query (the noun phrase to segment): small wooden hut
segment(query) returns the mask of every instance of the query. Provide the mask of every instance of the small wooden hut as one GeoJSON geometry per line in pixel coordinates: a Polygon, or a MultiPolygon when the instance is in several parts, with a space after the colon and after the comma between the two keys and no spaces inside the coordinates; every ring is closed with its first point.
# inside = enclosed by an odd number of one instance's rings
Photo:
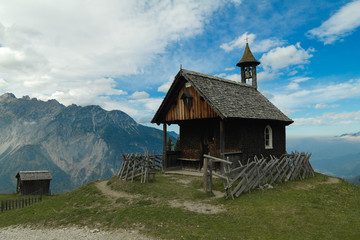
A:
{"type": "Polygon", "coordinates": [[[257,79],[256,66],[260,64],[252,54],[247,43],[242,59],[236,65],[241,68],[241,82],[238,82],[183,69],[179,71],[163,101],[152,120],[152,123],[163,124],[164,138],[164,158],[163,166],[165,170],[191,164],[201,167],[203,153],[222,158],[229,157],[237,166],[239,161],[244,162],[257,155],[267,156],[271,155],[280,156],[286,152],[286,136],[285,127],[293,122],[257,90],[257,79]],[[178,124],[180,128],[180,141],[181,151],[175,154],[166,152],[166,131],[169,124],[178,124]]]}
{"type": "Polygon", "coordinates": [[[49,194],[51,193],[50,188],[50,181],[52,180],[52,176],[50,175],[49,171],[19,171],[16,176],[17,180],[17,187],[16,191],[17,193],[21,193],[23,195],[33,195],[42,193],[43,194],[49,194]]]}

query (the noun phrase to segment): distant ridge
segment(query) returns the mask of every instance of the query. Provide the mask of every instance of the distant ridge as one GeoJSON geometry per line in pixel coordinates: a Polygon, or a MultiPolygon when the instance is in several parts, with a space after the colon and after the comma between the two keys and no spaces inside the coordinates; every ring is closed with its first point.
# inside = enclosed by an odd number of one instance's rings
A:
{"type": "Polygon", "coordinates": [[[151,151],[162,152],[162,131],[136,123],[130,116],[119,110],[107,111],[98,106],[93,105],[84,107],[73,105],[66,107],[55,100],[43,101],[27,96],[17,99],[13,93],[6,93],[0,96],[0,182],[0,192],[14,192],[16,183],[15,174],[21,170],[35,170],[44,169],[49,170],[53,178],[51,188],[53,192],[64,192],[96,179],[109,178],[117,172],[121,165],[121,154],[125,153],[151,151]]]}
{"type": "Polygon", "coordinates": [[[355,140],[356,142],[356,140],[360,141],[360,132],[356,132],[358,133],[349,133],[343,134],[339,136],[336,137],[349,140],[355,140]]]}
{"type": "Polygon", "coordinates": [[[348,133],[340,135],[339,137],[348,136],[360,136],[360,131],[356,133],[348,133]]]}
{"type": "Polygon", "coordinates": [[[306,152],[311,152],[312,154],[310,161],[315,171],[325,174],[342,178],[359,185],[360,171],[360,137],[359,133],[352,133],[350,134],[346,133],[335,137],[291,138],[287,139],[287,151],[289,152],[299,150],[306,152]]]}

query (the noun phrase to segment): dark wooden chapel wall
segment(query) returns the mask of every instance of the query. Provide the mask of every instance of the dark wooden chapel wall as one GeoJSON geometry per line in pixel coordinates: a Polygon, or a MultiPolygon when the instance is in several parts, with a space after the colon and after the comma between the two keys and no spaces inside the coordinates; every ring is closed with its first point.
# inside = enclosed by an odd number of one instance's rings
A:
{"type": "MultiPolygon", "coordinates": [[[[253,159],[255,155],[260,157],[261,153],[265,157],[271,155],[279,157],[286,152],[286,146],[285,125],[281,123],[274,121],[246,120],[229,120],[224,123],[225,129],[225,152],[243,152],[240,154],[242,162],[246,162],[248,158],[253,159]],[[273,149],[265,149],[264,129],[267,125],[270,125],[272,129],[273,139],[273,149]]],[[[205,120],[198,120],[182,122],[180,125],[181,147],[182,158],[202,159],[202,154],[210,152],[211,156],[220,157],[220,138],[219,133],[220,119],[209,119],[205,120]]]]}
{"type": "Polygon", "coordinates": [[[285,125],[282,123],[274,121],[246,120],[231,120],[226,122],[225,129],[225,152],[235,152],[242,151],[241,157],[243,162],[247,161],[250,157],[251,161],[254,157],[256,155],[260,157],[261,153],[265,157],[272,155],[279,157],[286,152],[286,146],[285,125]],[[266,149],[265,147],[264,130],[267,125],[270,125],[272,129],[273,139],[273,149],[266,149]]]}

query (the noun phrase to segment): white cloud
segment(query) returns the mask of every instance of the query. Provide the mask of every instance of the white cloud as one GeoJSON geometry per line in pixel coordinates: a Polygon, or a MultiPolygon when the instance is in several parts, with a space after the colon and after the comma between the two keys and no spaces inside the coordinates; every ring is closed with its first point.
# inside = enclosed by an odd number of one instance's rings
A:
{"type": "Polygon", "coordinates": [[[252,43],[256,36],[256,35],[252,33],[250,34],[249,35],[246,31],[245,33],[228,43],[225,43],[220,46],[220,48],[224,49],[227,52],[231,51],[238,48],[244,48],[246,44],[246,40],[250,43],[252,43]]]}
{"type": "Polygon", "coordinates": [[[319,103],[315,105],[315,109],[321,109],[332,108],[336,108],[340,106],[339,104],[334,104],[330,105],[323,103],[319,103]]]}
{"type": "Polygon", "coordinates": [[[226,78],[227,74],[226,76],[226,73],[219,73],[221,74],[217,74],[214,76],[222,78],[226,78]]]}
{"type": "MultiPolygon", "coordinates": [[[[334,108],[338,106],[335,102],[342,99],[353,98],[360,98],[360,80],[351,80],[343,83],[329,84],[324,86],[318,85],[314,87],[308,89],[304,88],[294,89],[285,89],[290,91],[283,91],[279,94],[275,93],[273,98],[271,100],[274,104],[285,112],[289,113],[293,112],[297,109],[308,105],[313,106],[320,103],[325,104],[328,108],[332,107],[334,108]]],[[[318,105],[318,109],[322,107],[323,105],[318,105]]]]}
{"type": "Polygon", "coordinates": [[[147,92],[143,91],[139,92],[137,91],[133,93],[130,97],[130,98],[137,99],[144,99],[149,97],[150,96],[147,92]]]}
{"type": "Polygon", "coordinates": [[[297,74],[299,72],[296,70],[294,70],[289,73],[288,74],[289,76],[293,76],[297,74]]]}
{"type": "Polygon", "coordinates": [[[230,1],[237,5],[241,4],[242,2],[242,0],[232,0],[230,1]]]}
{"type": "MultiPolygon", "coordinates": [[[[53,84],[52,81],[53,80],[51,76],[45,75],[41,76],[25,76],[18,78],[23,82],[23,86],[29,89],[31,89],[31,88],[39,90],[39,88],[48,88],[50,84],[51,85],[53,84]]],[[[57,86],[52,86],[55,87],[57,86]]]]}
{"type": "Polygon", "coordinates": [[[301,47],[299,42],[295,45],[291,45],[284,47],[278,47],[270,51],[262,56],[260,60],[265,71],[273,70],[271,71],[277,71],[281,69],[286,68],[293,65],[298,65],[305,64],[309,63],[309,59],[313,56],[311,53],[314,49],[308,49],[306,50],[301,47]]]}
{"type": "Polygon", "coordinates": [[[228,67],[230,68],[226,68],[223,70],[227,71],[231,71],[235,70],[235,67],[228,67]]]}
{"type": "Polygon", "coordinates": [[[0,88],[2,88],[2,89],[7,87],[9,85],[7,81],[2,78],[0,78],[0,88]]]}
{"type": "Polygon", "coordinates": [[[163,84],[160,86],[159,86],[157,90],[160,92],[162,92],[167,93],[167,92],[171,86],[174,80],[174,76],[170,76],[168,81],[163,84]]]}
{"type": "Polygon", "coordinates": [[[357,112],[350,112],[334,113],[335,112],[325,113],[323,116],[328,119],[337,120],[347,119],[356,120],[360,120],[360,111],[355,111],[357,112]]]}
{"type": "Polygon", "coordinates": [[[241,75],[239,74],[231,74],[233,75],[228,75],[224,77],[224,78],[235,81],[240,82],[241,82],[241,75]]]}
{"type": "Polygon", "coordinates": [[[285,42],[280,40],[276,38],[271,38],[258,41],[255,41],[256,35],[252,33],[245,32],[245,33],[228,43],[224,43],[219,47],[223,49],[227,52],[229,52],[235,49],[241,49],[245,48],[246,44],[246,39],[251,46],[251,51],[254,52],[265,52],[272,48],[283,45],[285,42]]]}
{"type": "Polygon", "coordinates": [[[328,107],[328,105],[323,103],[320,103],[315,105],[315,109],[323,109],[328,107]]]}
{"type": "Polygon", "coordinates": [[[359,141],[360,143],[360,136],[356,136],[347,135],[343,136],[338,138],[340,138],[350,141],[359,141]]]}
{"type": "Polygon", "coordinates": [[[295,82],[291,82],[286,88],[288,90],[295,90],[299,89],[299,84],[295,82]]]}
{"type": "Polygon", "coordinates": [[[260,83],[260,81],[271,80],[275,78],[275,77],[283,75],[283,73],[279,72],[275,73],[277,72],[262,71],[257,74],[257,78],[260,83]]]}
{"type": "Polygon", "coordinates": [[[8,67],[8,66],[13,64],[14,61],[15,65],[24,60],[24,53],[23,53],[19,51],[15,51],[7,47],[1,47],[0,50],[0,66],[4,68],[8,67]]]}
{"type": "Polygon", "coordinates": [[[292,81],[296,83],[298,83],[305,82],[311,79],[310,77],[302,77],[300,78],[299,76],[298,78],[294,78],[292,81]]]}
{"type": "Polygon", "coordinates": [[[128,108],[137,109],[142,109],[133,114],[133,117],[140,123],[149,123],[158,108],[163,100],[162,98],[145,98],[143,99],[135,99],[126,101],[126,105],[128,108]]]}
{"type": "MultiPolygon", "coordinates": [[[[88,104],[98,104],[102,106],[126,108],[126,101],[122,100],[117,104],[115,99],[124,97],[125,92],[120,89],[122,85],[119,79],[134,74],[143,73],[148,65],[152,64],[157,56],[166,52],[168,45],[174,42],[189,38],[201,33],[208,18],[214,11],[226,3],[226,1],[206,0],[163,1],[153,0],[146,1],[138,0],[119,1],[115,0],[101,1],[88,1],[82,0],[45,3],[41,0],[27,1],[14,0],[0,2],[0,65],[2,85],[6,85],[6,91],[11,92],[18,96],[27,95],[45,100],[55,98],[65,105],[73,103],[81,105],[88,104]]],[[[143,108],[139,105],[127,110],[136,114],[136,107],[143,108]]],[[[142,82],[132,82],[134,86],[144,86],[142,82]]],[[[158,89],[164,91],[166,84],[158,89]]],[[[233,1],[238,4],[242,1],[233,1]]]]}
{"type": "Polygon", "coordinates": [[[251,47],[251,50],[254,52],[265,52],[272,48],[279,46],[281,46],[286,43],[285,42],[285,41],[278,40],[277,38],[268,38],[270,39],[265,39],[258,42],[256,42],[255,46],[251,47]]]}
{"type": "Polygon", "coordinates": [[[241,82],[241,75],[239,74],[232,74],[228,75],[225,73],[221,73],[214,76],[218,77],[234,81],[241,82]]]}
{"type": "Polygon", "coordinates": [[[33,94],[29,96],[33,97],[37,97],[44,100],[55,99],[64,104],[67,105],[74,103],[81,105],[89,105],[94,104],[104,106],[103,100],[103,96],[107,96],[109,97],[113,95],[118,96],[122,95],[126,95],[127,93],[119,89],[115,89],[114,87],[116,83],[113,79],[109,78],[102,78],[100,79],[90,80],[82,82],[67,82],[68,86],[66,87],[56,87],[60,90],[58,90],[49,95],[43,95],[33,94]]]}
{"type": "Polygon", "coordinates": [[[298,78],[293,78],[289,84],[284,88],[287,90],[298,90],[300,88],[300,84],[299,83],[305,82],[309,80],[310,79],[312,78],[306,77],[296,77],[298,78]]]}
{"type": "Polygon", "coordinates": [[[305,118],[297,118],[293,119],[294,121],[294,125],[299,126],[307,126],[334,125],[343,125],[356,124],[360,123],[360,111],[355,111],[357,112],[348,112],[336,113],[332,112],[324,113],[323,115],[315,117],[305,118]]]}
{"type": "Polygon", "coordinates": [[[360,16],[359,12],[360,8],[360,1],[358,0],[349,3],[344,6],[327,20],[321,24],[318,28],[313,29],[308,32],[308,36],[313,36],[324,42],[324,44],[330,44],[350,34],[357,29],[360,25],[360,16]]]}

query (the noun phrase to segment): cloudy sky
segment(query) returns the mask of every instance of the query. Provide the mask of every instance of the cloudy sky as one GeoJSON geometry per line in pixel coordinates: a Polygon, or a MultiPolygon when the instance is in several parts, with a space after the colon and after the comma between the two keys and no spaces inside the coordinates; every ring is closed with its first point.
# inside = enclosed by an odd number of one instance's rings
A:
{"type": "Polygon", "coordinates": [[[303,0],[297,1],[185,0],[181,1],[161,0],[86,0],[53,1],[45,0],[0,0],[0,94],[10,92],[19,97],[26,95],[44,100],[55,99],[65,105],[99,105],[108,110],[118,109],[126,112],[140,123],[148,125],[181,65],[186,69],[240,81],[240,69],[234,66],[241,58],[247,37],[254,56],[262,63],[258,68],[259,90],[295,122],[286,129],[289,137],[328,135],[332,136],[360,131],[360,1],[322,1],[303,0]]]}

